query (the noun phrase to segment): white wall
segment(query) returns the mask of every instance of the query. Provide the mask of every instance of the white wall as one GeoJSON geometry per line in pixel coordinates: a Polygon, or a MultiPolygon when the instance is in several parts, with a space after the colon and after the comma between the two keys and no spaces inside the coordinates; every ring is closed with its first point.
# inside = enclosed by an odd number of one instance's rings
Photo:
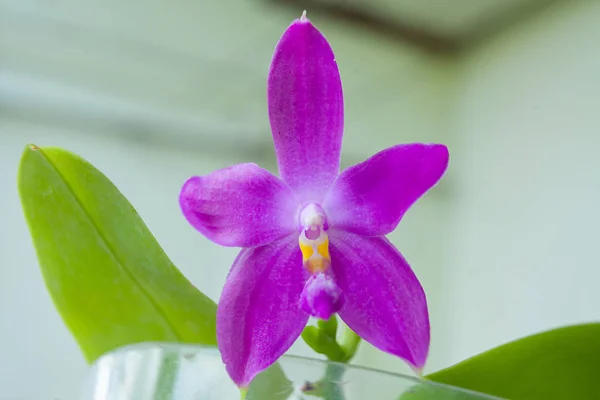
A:
{"type": "Polygon", "coordinates": [[[600,260],[598,256],[598,228],[600,224],[600,135],[600,46],[600,1],[566,1],[558,4],[532,20],[507,32],[468,56],[461,65],[461,77],[457,82],[456,139],[451,150],[453,162],[449,173],[457,184],[451,222],[447,235],[450,266],[444,278],[447,285],[446,302],[455,323],[448,331],[452,342],[450,358],[456,361],[501,343],[535,332],[566,324],[600,320],[599,303],[600,260]]]}

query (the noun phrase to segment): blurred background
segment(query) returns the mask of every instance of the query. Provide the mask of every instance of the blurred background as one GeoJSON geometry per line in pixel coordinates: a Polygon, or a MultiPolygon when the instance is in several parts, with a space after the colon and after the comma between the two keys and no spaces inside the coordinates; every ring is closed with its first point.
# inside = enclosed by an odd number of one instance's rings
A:
{"type": "MultiPolygon", "coordinates": [[[[252,161],[276,171],[265,100],[266,75],[274,46],[283,31],[304,9],[333,45],[345,87],[346,119],[343,165],[353,164],[390,145],[409,141],[442,142],[450,147],[451,163],[446,179],[414,206],[391,238],[413,266],[428,294],[432,323],[432,344],[427,373],[513,339],[556,326],[600,319],[598,243],[600,187],[600,0],[198,0],[152,1],[0,0],[0,399],[74,399],[87,368],[77,346],[57,314],[44,286],[16,193],[17,164],[25,145],[60,146],[78,153],[102,170],[132,202],[173,261],[195,285],[216,301],[236,251],[213,245],[192,229],[180,214],[176,199],[182,183],[191,175],[202,174],[234,163],[252,161]]],[[[409,372],[402,362],[363,345],[354,363],[399,372],[409,372]]],[[[302,342],[291,348],[293,354],[312,355],[302,342]]]]}

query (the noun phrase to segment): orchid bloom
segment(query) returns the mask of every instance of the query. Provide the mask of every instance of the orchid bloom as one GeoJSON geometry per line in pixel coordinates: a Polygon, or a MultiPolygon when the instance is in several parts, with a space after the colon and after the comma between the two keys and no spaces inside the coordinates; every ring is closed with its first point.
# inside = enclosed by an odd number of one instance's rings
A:
{"type": "Polygon", "coordinates": [[[394,230],[409,207],[439,180],[447,168],[449,153],[444,145],[415,143],[387,148],[361,163],[339,172],[343,124],[343,100],[341,80],[332,49],[323,35],[304,16],[294,21],[284,33],[276,47],[268,76],[268,109],[280,178],[252,163],[235,165],[204,176],[191,177],[184,185],[180,195],[180,205],[186,218],[198,231],[217,244],[242,248],[229,273],[218,304],[217,319],[218,345],[229,375],[241,387],[246,387],[257,374],[271,365],[292,346],[311,316],[326,320],[335,313],[359,336],[381,350],[400,357],[417,370],[424,366],[429,349],[430,331],[426,297],[417,278],[401,254],[384,236],[394,230]]]}

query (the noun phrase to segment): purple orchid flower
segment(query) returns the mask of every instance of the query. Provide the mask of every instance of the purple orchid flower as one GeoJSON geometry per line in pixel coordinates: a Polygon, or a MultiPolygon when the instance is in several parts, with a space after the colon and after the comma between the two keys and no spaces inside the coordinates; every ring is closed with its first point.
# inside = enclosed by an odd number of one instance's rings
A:
{"type": "Polygon", "coordinates": [[[286,352],[300,335],[310,316],[327,319],[336,312],[357,335],[376,347],[403,359],[416,369],[421,369],[426,361],[430,339],[430,328],[425,294],[417,278],[401,254],[384,236],[394,230],[409,207],[439,180],[447,169],[449,154],[445,145],[415,143],[387,148],[361,163],[339,173],[343,123],[343,100],[341,80],[332,49],[323,35],[303,16],[285,31],[275,50],[268,79],[268,110],[281,179],[253,163],[241,164],[189,179],[182,187],[180,205],[187,220],[207,238],[221,245],[243,247],[229,273],[218,305],[217,320],[218,345],[229,375],[241,387],[247,387],[256,374],[267,368],[286,352]]]}

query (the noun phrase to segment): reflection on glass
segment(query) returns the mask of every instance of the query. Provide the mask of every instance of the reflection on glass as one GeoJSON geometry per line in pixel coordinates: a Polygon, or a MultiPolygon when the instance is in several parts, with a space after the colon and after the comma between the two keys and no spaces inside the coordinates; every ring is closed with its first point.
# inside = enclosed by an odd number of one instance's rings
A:
{"type": "MultiPolygon", "coordinates": [[[[241,398],[240,392],[227,375],[217,349],[198,346],[167,344],[141,344],[120,349],[101,358],[93,366],[83,388],[80,400],[237,400],[241,398]]],[[[292,356],[283,356],[279,362],[257,377],[248,390],[246,400],[289,400],[296,399],[353,400],[461,400],[494,399],[490,396],[479,394],[406,376],[364,368],[292,356]]]]}

